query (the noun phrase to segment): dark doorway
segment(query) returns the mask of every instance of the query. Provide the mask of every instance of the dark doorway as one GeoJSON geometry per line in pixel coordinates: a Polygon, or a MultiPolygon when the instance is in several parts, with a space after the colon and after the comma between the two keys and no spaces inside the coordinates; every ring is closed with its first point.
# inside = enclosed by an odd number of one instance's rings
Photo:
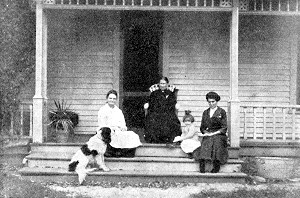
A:
{"type": "Polygon", "coordinates": [[[123,110],[128,127],[132,129],[139,129],[143,128],[144,122],[144,111],[143,106],[149,95],[149,87],[157,82],[161,73],[161,62],[162,22],[162,16],[161,12],[135,11],[122,12],[121,22],[124,48],[123,49],[123,69],[122,73],[123,79],[123,105],[122,103],[123,110]]]}

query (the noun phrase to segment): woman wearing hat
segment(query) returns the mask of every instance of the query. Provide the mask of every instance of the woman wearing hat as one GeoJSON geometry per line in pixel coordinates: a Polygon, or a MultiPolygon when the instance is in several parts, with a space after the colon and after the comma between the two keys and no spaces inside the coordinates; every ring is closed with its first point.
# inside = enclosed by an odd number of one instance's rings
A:
{"type": "Polygon", "coordinates": [[[199,163],[200,172],[205,174],[205,162],[210,160],[213,164],[213,168],[210,173],[216,173],[220,171],[220,166],[226,163],[228,158],[227,141],[227,134],[226,136],[227,128],[227,118],[225,110],[219,107],[218,106],[218,101],[220,101],[220,97],[217,93],[213,92],[206,93],[206,99],[210,107],[203,112],[200,130],[202,134],[203,138],[201,143],[201,147],[199,148],[198,152],[195,152],[195,159],[199,160],[200,164],[199,163]]]}

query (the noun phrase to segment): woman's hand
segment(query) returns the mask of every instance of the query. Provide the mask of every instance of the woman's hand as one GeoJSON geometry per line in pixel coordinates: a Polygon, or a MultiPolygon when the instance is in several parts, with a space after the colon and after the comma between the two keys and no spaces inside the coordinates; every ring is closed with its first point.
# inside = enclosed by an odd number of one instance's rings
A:
{"type": "Polygon", "coordinates": [[[181,140],[181,136],[176,136],[173,141],[174,142],[182,141],[181,140]]]}

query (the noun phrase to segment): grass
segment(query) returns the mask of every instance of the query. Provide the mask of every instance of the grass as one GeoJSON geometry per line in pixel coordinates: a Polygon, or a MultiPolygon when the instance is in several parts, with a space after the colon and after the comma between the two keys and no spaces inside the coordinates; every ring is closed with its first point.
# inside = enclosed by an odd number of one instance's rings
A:
{"type": "Polygon", "coordinates": [[[16,173],[16,171],[19,167],[11,167],[6,164],[0,164],[0,198],[55,198],[64,198],[68,197],[83,198],[87,198],[83,196],[74,196],[69,194],[65,192],[56,191],[52,190],[45,185],[40,183],[33,182],[29,180],[24,179],[16,173]]]}
{"type": "Polygon", "coordinates": [[[229,192],[220,192],[213,190],[205,191],[198,194],[195,194],[190,197],[193,198],[239,198],[243,197],[248,198],[299,198],[300,196],[300,189],[288,189],[282,188],[266,187],[268,188],[264,189],[257,190],[241,188],[235,191],[229,192]]]}

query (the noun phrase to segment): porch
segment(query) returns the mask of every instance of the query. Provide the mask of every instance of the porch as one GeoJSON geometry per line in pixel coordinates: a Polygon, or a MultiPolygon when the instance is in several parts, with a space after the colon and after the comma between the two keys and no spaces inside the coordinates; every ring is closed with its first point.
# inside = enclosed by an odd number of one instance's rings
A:
{"type": "MultiPolygon", "coordinates": [[[[231,156],[227,168],[223,166],[223,173],[217,176],[211,174],[209,179],[197,172],[197,163],[186,158],[178,149],[171,151],[161,145],[143,145],[138,151],[136,159],[108,159],[108,163],[117,170],[121,169],[120,164],[126,165],[126,171],[109,173],[114,179],[131,171],[136,172],[130,176],[137,178],[145,176],[137,174],[137,169],[143,167],[142,171],[149,171],[155,180],[159,165],[190,169],[188,174],[179,169],[161,178],[174,178],[174,174],[199,181],[209,180],[215,182],[224,177],[229,180],[235,177],[232,181],[244,181],[246,175],[241,173],[240,147],[257,141],[265,144],[278,142],[279,148],[284,144],[298,145],[300,129],[299,104],[298,58],[299,54],[298,41],[299,24],[298,20],[299,10],[298,0],[274,1],[252,1],[162,0],[126,0],[122,1],[116,0],[51,0],[49,1],[37,1],[36,7],[37,31],[35,92],[27,95],[33,95],[32,106],[32,124],[33,152],[27,157],[29,166],[23,170],[29,177],[41,173],[39,166],[44,169],[48,167],[49,172],[42,171],[44,175],[51,174],[62,176],[70,175],[63,169],[71,155],[83,142],[66,145],[47,143],[47,115],[52,106],[51,100],[63,98],[71,102],[73,109],[79,113],[80,120],[75,135],[88,137],[93,134],[97,126],[97,112],[100,106],[105,104],[105,93],[110,89],[116,89],[120,94],[119,105],[123,110],[125,97],[139,97],[148,95],[147,91],[126,89],[126,64],[124,60],[126,48],[126,36],[138,26],[143,30],[149,30],[148,26],[153,27],[158,37],[157,66],[157,73],[168,76],[171,82],[179,88],[178,101],[181,107],[178,114],[181,120],[186,109],[191,110],[196,119],[196,125],[199,126],[203,110],[207,108],[204,95],[211,90],[218,92],[222,98],[219,105],[227,110],[231,156]],[[130,13],[137,13],[139,17],[134,18],[130,13]],[[128,19],[133,19],[129,24],[124,24],[128,19]],[[51,152],[52,146],[58,153],[51,152]]],[[[247,155],[261,155],[251,152],[250,146],[247,155]]],[[[107,175],[100,173],[94,173],[96,177],[107,175]]]]}

